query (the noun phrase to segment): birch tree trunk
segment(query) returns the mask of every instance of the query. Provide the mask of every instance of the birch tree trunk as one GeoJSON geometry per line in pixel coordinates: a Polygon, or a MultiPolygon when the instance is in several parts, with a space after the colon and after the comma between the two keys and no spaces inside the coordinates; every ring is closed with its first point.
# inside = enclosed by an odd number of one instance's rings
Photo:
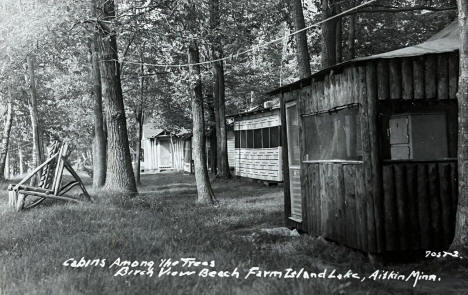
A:
{"type": "Polygon", "coordinates": [[[103,94],[104,99],[107,100],[107,110],[106,108],[108,134],[107,141],[107,168],[105,188],[112,191],[133,192],[137,191],[131,160],[128,138],[120,75],[120,68],[118,59],[117,38],[116,33],[113,27],[115,19],[115,8],[114,1],[102,0],[98,1],[97,11],[101,13],[103,19],[101,20],[102,34],[101,42],[100,46],[102,62],[100,67],[101,71],[103,94]]]}
{"type": "Polygon", "coordinates": [[[0,182],[6,179],[5,173],[9,168],[6,167],[7,162],[8,158],[8,151],[12,121],[13,117],[12,104],[11,89],[8,89],[9,94],[7,104],[7,109],[5,119],[4,129],[3,130],[0,151],[0,182]]]}
{"type": "MultiPolygon", "coordinates": [[[[104,186],[106,177],[106,156],[106,138],[104,132],[104,120],[102,96],[102,87],[99,56],[99,31],[96,27],[95,31],[90,42],[91,60],[94,104],[94,128],[93,151],[93,188],[99,188],[104,186]]],[[[91,9],[93,18],[97,16],[95,1],[91,1],[91,9]]]]}
{"type": "MultiPolygon", "coordinates": [[[[192,106],[193,128],[193,151],[195,175],[198,196],[197,201],[198,203],[207,204],[214,204],[216,201],[209,179],[206,160],[205,135],[204,119],[203,100],[200,66],[197,65],[190,68],[191,76],[193,82],[190,84],[192,95],[191,102],[192,106]]],[[[199,63],[199,53],[198,44],[194,41],[192,41],[189,46],[189,63],[199,63]]]]}
{"type": "Polygon", "coordinates": [[[458,0],[458,13],[460,36],[460,72],[458,94],[459,116],[459,128],[458,151],[458,171],[459,191],[457,212],[455,236],[452,247],[468,247],[468,24],[467,20],[468,12],[468,0],[458,0]]]}
{"type": "MultiPolygon", "coordinates": [[[[311,76],[310,60],[310,56],[308,51],[307,38],[307,31],[303,31],[295,35],[296,41],[296,48],[297,46],[296,54],[299,70],[299,75],[301,79],[311,76]]],[[[302,0],[292,0],[292,10],[294,22],[294,26],[296,31],[305,28],[305,22],[303,13],[302,0]]]]}

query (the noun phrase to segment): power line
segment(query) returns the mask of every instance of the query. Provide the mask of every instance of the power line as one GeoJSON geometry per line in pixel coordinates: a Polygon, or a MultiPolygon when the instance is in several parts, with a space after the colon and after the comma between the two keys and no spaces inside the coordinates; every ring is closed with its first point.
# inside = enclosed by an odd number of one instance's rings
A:
{"type": "MultiPolygon", "coordinates": [[[[205,61],[197,63],[171,64],[160,64],[146,63],[131,61],[124,59],[121,61],[129,64],[149,66],[153,67],[170,68],[178,68],[204,65],[236,59],[241,56],[254,52],[278,42],[314,27],[320,26],[322,24],[342,16],[378,1],[379,0],[371,0],[366,2],[349,9],[323,20],[317,22],[304,28],[288,34],[284,36],[256,46],[250,48],[225,57],[212,60],[205,61]]],[[[108,60],[101,60],[101,62],[118,61],[114,59],[108,60]]]]}

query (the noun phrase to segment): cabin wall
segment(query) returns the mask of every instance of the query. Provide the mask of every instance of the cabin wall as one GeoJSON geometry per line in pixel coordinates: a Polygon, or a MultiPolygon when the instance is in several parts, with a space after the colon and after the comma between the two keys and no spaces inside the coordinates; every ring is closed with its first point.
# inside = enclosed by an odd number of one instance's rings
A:
{"type": "MultiPolygon", "coordinates": [[[[234,166],[236,176],[262,180],[279,182],[283,181],[283,169],[282,148],[281,146],[266,148],[257,148],[235,147],[235,139],[231,143],[231,149],[229,153],[230,166],[234,166]]],[[[271,111],[239,117],[235,117],[234,128],[234,132],[267,128],[280,126],[280,110],[276,109],[271,111]]],[[[228,142],[228,152],[229,150],[229,140],[228,142]]]]}
{"type": "Polygon", "coordinates": [[[230,168],[234,168],[235,167],[236,157],[235,142],[235,138],[234,131],[232,130],[228,130],[227,133],[227,145],[228,159],[228,163],[230,168]]]}
{"type": "Polygon", "coordinates": [[[449,248],[454,235],[454,229],[457,204],[457,162],[453,161],[441,161],[410,163],[406,162],[387,163],[383,164],[383,184],[384,226],[385,251],[393,251],[425,249],[437,250],[449,248]]]}
{"type": "MultiPolygon", "coordinates": [[[[377,142],[371,138],[375,131],[373,120],[377,117],[375,103],[370,97],[376,98],[375,65],[363,63],[339,71],[333,72],[319,79],[313,79],[309,85],[303,85],[299,88],[283,94],[283,104],[290,100],[296,100],[298,104],[300,148],[301,152],[301,183],[300,188],[302,199],[302,222],[299,228],[314,235],[320,235],[348,246],[370,252],[378,251],[374,196],[378,193],[378,181],[376,147],[377,142]],[[362,144],[362,159],[345,161],[341,159],[319,160],[306,160],[304,117],[324,112],[334,111],[338,109],[358,106],[362,144]]],[[[291,213],[290,192],[290,175],[287,176],[285,186],[285,208],[287,215],[291,213]]],[[[287,225],[298,227],[298,222],[288,219],[287,225]]],[[[287,156],[287,150],[284,154],[284,160],[287,156]]],[[[287,133],[286,127],[282,131],[287,133]]]]}
{"type": "Polygon", "coordinates": [[[172,144],[173,154],[172,152],[173,158],[173,169],[180,171],[184,170],[184,142],[182,139],[178,138],[172,138],[172,144]]]}
{"type": "Polygon", "coordinates": [[[180,171],[184,169],[184,159],[183,140],[177,137],[168,138],[168,137],[163,139],[166,143],[170,150],[170,155],[169,164],[162,167],[158,164],[161,162],[161,139],[155,138],[145,139],[143,144],[144,148],[144,152],[145,158],[144,165],[145,171],[155,171],[161,169],[174,169],[180,171]]]}
{"type": "MultiPolygon", "coordinates": [[[[457,176],[456,159],[419,162],[410,161],[390,162],[385,160],[382,149],[382,139],[385,132],[382,128],[382,116],[404,112],[412,113],[421,103],[437,111],[447,109],[450,102],[456,100],[458,73],[458,53],[449,53],[417,57],[377,60],[355,63],[320,77],[312,78],[311,83],[283,91],[281,103],[283,124],[285,115],[284,106],[289,101],[297,100],[300,119],[301,178],[302,212],[302,223],[287,218],[291,215],[290,177],[286,166],[284,170],[285,188],[285,214],[287,225],[316,235],[320,235],[345,245],[371,253],[381,253],[387,251],[397,251],[446,248],[450,243],[453,235],[457,196],[456,181],[457,176]],[[359,108],[362,148],[362,159],[358,161],[326,160],[319,161],[305,160],[305,140],[304,117],[331,111],[356,104],[359,108]]],[[[283,158],[288,166],[287,127],[283,125],[283,158]]],[[[457,144],[451,139],[448,144],[451,151],[457,144]]],[[[448,117],[456,116],[451,112],[448,117]]]]}
{"type": "Polygon", "coordinates": [[[434,54],[415,57],[384,59],[376,61],[378,90],[378,100],[395,100],[399,99],[408,100],[437,100],[456,99],[458,88],[459,62],[458,53],[454,53],[434,54]]]}
{"type": "Polygon", "coordinates": [[[143,143],[144,151],[144,158],[145,156],[144,163],[144,167],[145,171],[153,171],[158,169],[157,162],[157,152],[156,154],[157,148],[157,143],[155,139],[153,138],[146,138],[148,139],[144,139],[144,145],[143,143]]]}

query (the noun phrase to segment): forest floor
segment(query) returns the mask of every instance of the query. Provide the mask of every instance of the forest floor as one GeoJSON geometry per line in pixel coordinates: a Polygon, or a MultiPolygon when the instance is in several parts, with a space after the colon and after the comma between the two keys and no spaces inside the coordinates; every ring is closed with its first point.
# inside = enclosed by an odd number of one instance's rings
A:
{"type": "Polygon", "coordinates": [[[217,207],[195,205],[196,190],[193,176],[173,173],[164,173],[155,175],[143,175],[138,197],[93,192],[96,202],[83,204],[47,203],[26,212],[16,213],[7,208],[6,184],[2,185],[0,196],[0,294],[382,294],[468,294],[468,259],[426,259],[404,264],[371,264],[366,255],[326,241],[305,235],[297,236],[285,229],[279,230],[283,223],[282,187],[270,187],[244,180],[215,181],[214,188],[220,203],[217,207]],[[377,270],[387,270],[409,275],[413,270],[437,275],[437,282],[419,280],[414,288],[414,281],[374,280],[368,277],[377,270]],[[316,273],[326,272],[327,279],[320,278],[304,279],[304,271],[299,279],[285,278],[246,276],[254,267],[269,271],[281,271],[285,276],[288,268],[316,273]],[[170,271],[195,271],[182,276],[160,275],[160,259],[180,261],[170,271]],[[182,258],[195,258],[199,261],[214,263],[214,267],[201,265],[188,268],[180,262],[182,258]],[[143,270],[143,275],[124,275],[127,269],[119,261],[138,261],[138,265],[127,270],[143,270]],[[204,269],[230,272],[222,275],[236,275],[236,267],[239,277],[205,277],[204,269]],[[350,269],[359,279],[338,279],[338,273],[346,274],[350,269]],[[83,256],[83,261],[101,259],[86,267],[76,267],[83,256]],[[152,277],[148,265],[142,261],[154,261],[152,277]],[[334,269],[334,278],[329,277],[334,269]]]}

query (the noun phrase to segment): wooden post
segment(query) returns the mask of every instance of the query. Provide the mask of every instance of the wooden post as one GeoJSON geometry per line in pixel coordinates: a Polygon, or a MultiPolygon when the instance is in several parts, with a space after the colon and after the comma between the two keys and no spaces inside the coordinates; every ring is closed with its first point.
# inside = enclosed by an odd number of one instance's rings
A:
{"type": "Polygon", "coordinates": [[[417,99],[424,99],[425,95],[425,86],[424,80],[425,76],[424,71],[424,57],[416,57],[413,61],[413,74],[414,94],[414,98],[417,99]]]}
{"type": "Polygon", "coordinates": [[[438,64],[437,69],[437,98],[440,100],[444,100],[449,98],[449,85],[448,60],[448,56],[445,54],[439,54],[437,60],[438,64]]]}
{"type": "Polygon", "coordinates": [[[400,60],[398,59],[394,59],[390,61],[389,60],[390,76],[390,95],[391,99],[401,99],[402,97],[402,76],[400,60]]]}
{"type": "Polygon", "coordinates": [[[427,55],[425,61],[425,98],[428,99],[435,99],[437,95],[437,66],[436,59],[435,55],[427,55]]]}
{"type": "Polygon", "coordinates": [[[389,84],[389,71],[388,64],[386,60],[379,60],[377,64],[377,71],[378,93],[378,99],[381,100],[385,100],[389,98],[390,97],[389,84]]]}
{"type": "Polygon", "coordinates": [[[408,58],[404,58],[402,61],[402,98],[406,100],[408,100],[413,99],[414,95],[413,78],[413,65],[412,61],[408,58]]]}

